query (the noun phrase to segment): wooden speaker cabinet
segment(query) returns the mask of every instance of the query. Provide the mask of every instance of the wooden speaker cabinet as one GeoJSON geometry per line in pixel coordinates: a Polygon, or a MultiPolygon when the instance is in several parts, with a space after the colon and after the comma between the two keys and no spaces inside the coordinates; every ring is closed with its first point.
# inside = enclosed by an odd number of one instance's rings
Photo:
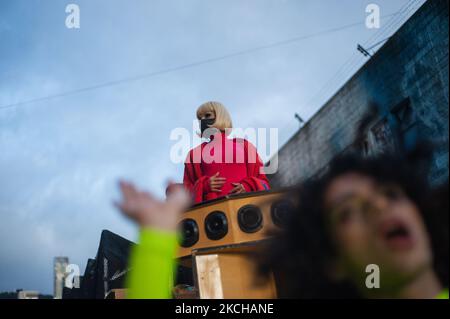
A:
{"type": "Polygon", "coordinates": [[[182,236],[177,254],[180,264],[192,268],[196,289],[201,299],[217,298],[246,299],[268,299],[277,297],[277,291],[274,276],[263,282],[257,279],[257,266],[252,256],[262,245],[266,241],[270,239],[270,232],[282,229],[288,217],[293,211],[293,203],[283,197],[283,192],[269,191],[230,196],[196,205],[186,212],[180,219],[179,226],[182,236]]]}
{"type": "Polygon", "coordinates": [[[259,192],[225,197],[221,199],[196,205],[182,215],[179,225],[182,234],[177,257],[179,258],[191,255],[194,250],[256,241],[268,238],[268,232],[282,228],[284,221],[292,208],[292,203],[282,198],[283,192],[259,192]]]}
{"type": "Polygon", "coordinates": [[[192,261],[195,285],[200,299],[272,299],[277,298],[277,291],[273,275],[265,281],[258,281],[256,265],[250,252],[256,248],[257,242],[250,244],[245,244],[203,249],[200,249],[193,252],[192,261]]]}

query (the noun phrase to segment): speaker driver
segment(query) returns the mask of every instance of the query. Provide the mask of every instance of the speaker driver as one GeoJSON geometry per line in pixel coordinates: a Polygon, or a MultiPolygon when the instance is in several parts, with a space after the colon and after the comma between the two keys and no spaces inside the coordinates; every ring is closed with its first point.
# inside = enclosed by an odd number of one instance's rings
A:
{"type": "Polygon", "coordinates": [[[224,237],[228,232],[228,221],[226,216],[224,212],[218,211],[214,211],[208,215],[205,219],[205,231],[208,238],[212,240],[218,240],[224,237]]]}
{"type": "Polygon", "coordinates": [[[179,243],[180,245],[181,246],[186,248],[195,245],[199,239],[199,229],[196,221],[192,219],[183,219],[179,224],[179,228],[181,232],[181,238],[179,243]]]}
{"type": "Polygon", "coordinates": [[[238,223],[241,230],[246,233],[253,233],[258,231],[262,228],[263,224],[263,217],[260,208],[254,205],[247,205],[240,208],[238,212],[238,223]]]}
{"type": "Polygon", "coordinates": [[[273,203],[271,207],[271,215],[273,223],[277,226],[281,228],[287,227],[286,226],[293,213],[294,209],[293,203],[288,200],[280,200],[278,201],[273,203]]]}

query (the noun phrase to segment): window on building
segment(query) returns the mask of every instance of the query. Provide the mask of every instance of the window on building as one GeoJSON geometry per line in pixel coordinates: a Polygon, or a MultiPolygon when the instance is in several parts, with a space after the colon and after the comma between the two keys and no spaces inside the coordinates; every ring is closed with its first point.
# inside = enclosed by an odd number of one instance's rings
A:
{"type": "Polygon", "coordinates": [[[411,103],[410,98],[406,98],[391,109],[391,112],[394,116],[402,133],[408,130],[416,124],[416,115],[412,107],[411,103]]]}
{"type": "Polygon", "coordinates": [[[394,137],[390,126],[387,118],[383,118],[376,124],[371,128],[370,132],[372,137],[373,153],[383,153],[393,151],[395,144],[394,137]]]}

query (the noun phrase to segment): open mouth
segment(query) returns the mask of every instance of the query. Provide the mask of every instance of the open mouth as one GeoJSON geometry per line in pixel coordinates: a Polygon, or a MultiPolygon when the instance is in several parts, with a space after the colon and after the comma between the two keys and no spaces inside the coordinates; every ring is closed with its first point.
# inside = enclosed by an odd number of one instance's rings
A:
{"type": "Polygon", "coordinates": [[[381,224],[381,230],[382,236],[384,240],[389,247],[393,249],[410,249],[413,245],[413,240],[411,232],[405,223],[401,221],[392,219],[386,221],[381,224]]]}

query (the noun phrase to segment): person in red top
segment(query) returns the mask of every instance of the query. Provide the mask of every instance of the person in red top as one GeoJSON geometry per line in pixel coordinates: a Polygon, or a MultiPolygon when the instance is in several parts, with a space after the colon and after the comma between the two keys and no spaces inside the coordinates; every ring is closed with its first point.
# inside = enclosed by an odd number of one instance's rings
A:
{"type": "Polygon", "coordinates": [[[263,164],[254,146],[245,139],[235,138],[227,138],[232,128],[232,122],[229,114],[225,107],[219,102],[208,102],[201,105],[197,111],[197,118],[200,122],[202,137],[208,140],[190,151],[186,157],[183,184],[191,192],[195,203],[214,199],[228,195],[257,191],[270,190],[269,182],[263,171],[263,164]]]}

